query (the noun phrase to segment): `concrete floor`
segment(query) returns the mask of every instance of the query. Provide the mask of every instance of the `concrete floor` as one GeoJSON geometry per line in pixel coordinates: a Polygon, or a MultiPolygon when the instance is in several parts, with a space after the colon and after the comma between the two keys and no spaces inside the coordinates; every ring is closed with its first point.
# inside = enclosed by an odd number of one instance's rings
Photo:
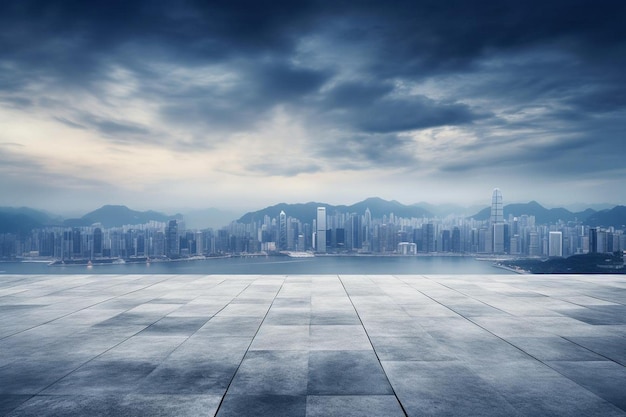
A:
{"type": "Polygon", "coordinates": [[[626,416],[626,276],[459,275],[385,276],[274,276],[124,275],[0,276],[0,281],[0,415],[19,416],[202,416],[419,416],[423,415],[554,416],[626,416]]]}

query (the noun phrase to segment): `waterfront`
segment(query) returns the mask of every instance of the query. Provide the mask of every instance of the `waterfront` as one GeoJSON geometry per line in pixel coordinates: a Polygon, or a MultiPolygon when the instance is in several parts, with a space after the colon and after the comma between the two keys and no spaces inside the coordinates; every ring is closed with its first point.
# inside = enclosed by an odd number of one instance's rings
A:
{"type": "Polygon", "coordinates": [[[291,258],[290,257],[237,257],[187,261],[142,263],[132,264],[86,266],[82,265],[48,267],[47,263],[0,263],[0,275],[13,274],[180,274],[261,274],[265,275],[286,274],[480,274],[508,274],[513,272],[494,267],[491,261],[479,261],[471,257],[430,256],[426,257],[394,257],[390,256],[334,257],[291,258]]]}

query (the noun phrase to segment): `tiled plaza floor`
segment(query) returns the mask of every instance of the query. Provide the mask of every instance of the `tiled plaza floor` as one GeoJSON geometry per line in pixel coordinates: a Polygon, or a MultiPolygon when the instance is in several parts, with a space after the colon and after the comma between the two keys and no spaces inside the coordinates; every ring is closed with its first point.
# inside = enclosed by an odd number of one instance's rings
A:
{"type": "Polygon", "coordinates": [[[118,275],[14,276],[0,275],[0,415],[17,416],[432,416],[626,416],[626,276],[575,276],[486,275],[280,276],[118,275]]]}

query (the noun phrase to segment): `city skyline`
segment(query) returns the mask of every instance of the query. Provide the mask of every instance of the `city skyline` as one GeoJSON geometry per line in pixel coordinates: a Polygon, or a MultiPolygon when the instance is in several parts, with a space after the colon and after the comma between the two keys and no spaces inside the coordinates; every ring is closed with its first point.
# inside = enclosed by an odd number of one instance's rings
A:
{"type": "Polygon", "coordinates": [[[195,209],[212,207],[243,212],[283,201],[289,203],[315,201],[343,204],[375,196],[408,204],[421,202],[481,205],[495,186],[505,191],[505,202],[539,201],[550,207],[626,203],[625,177],[626,85],[626,34],[622,20],[626,5],[612,1],[524,2],[520,5],[495,2],[432,4],[417,2],[372,3],[276,2],[265,6],[253,2],[160,4],[139,1],[84,3],[22,1],[0,4],[0,206],[27,206],[60,213],[88,211],[109,203],[170,212],[185,207],[195,209]]]}
{"type": "Polygon", "coordinates": [[[382,211],[376,206],[378,215],[373,215],[369,207],[357,209],[314,207],[315,213],[290,216],[283,209],[275,216],[264,214],[233,222],[216,230],[212,229],[185,228],[185,218],[166,220],[144,219],[134,224],[112,225],[97,220],[88,225],[49,225],[22,232],[0,234],[0,259],[56,259],[56,263],[87,263],[87,260],[107,264],[121,260],[132,262],[147,262],[151,260],[202,259],[206,257],[255,254],[302,253],[353,255],[482,255],[503,255],[520,257],[568,257],[573,255],[621,252],[626,248],[626,237],[623,226],[597,227],[585,220],[560,218],[556,221],[547,221],[518,206],[518,214],[503,215],[501,191],[495,188],[492,199],[492,207],[486,209],[485,217],[448,216],[444,218],[410,215],[382,211]]]}

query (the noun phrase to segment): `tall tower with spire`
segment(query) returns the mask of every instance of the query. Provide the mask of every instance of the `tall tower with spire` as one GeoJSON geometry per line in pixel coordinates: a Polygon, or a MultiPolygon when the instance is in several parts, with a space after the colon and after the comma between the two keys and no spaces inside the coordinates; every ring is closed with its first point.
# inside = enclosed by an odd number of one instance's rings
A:
{"type": "Polygon", "coordinates": [[[282,251],[287,250],[287,222],[286,213],[282,210],[279,215],[279,236],[278,249],[282,251]]]}
{"type": "Polygon", "coordinates": [[[491,224],[504,223],[503,208],[503,201],[502,194],[499,188],[495,188],[492,194],[491,217],[491,224]]]}
{"type": "Polygon", "coordinates": [[[316,228],[316,251],[320,253],[326,253],[326,208],[324,207],[317,207],[316,228]]]}

